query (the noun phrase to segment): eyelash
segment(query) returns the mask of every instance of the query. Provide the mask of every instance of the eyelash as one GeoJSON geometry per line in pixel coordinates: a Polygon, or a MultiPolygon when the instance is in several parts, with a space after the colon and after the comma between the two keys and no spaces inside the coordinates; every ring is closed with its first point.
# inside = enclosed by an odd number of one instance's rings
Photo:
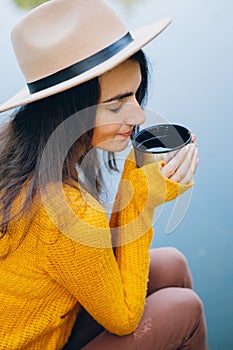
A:
{"type": "Polygon", "coordinates": [[[111,108],[113,109],[110,108],[111,113],[112,112],[115,113],[115,114],[119,112],[122,107],[122,102],[119,107],[115,108],[111,108]]]}

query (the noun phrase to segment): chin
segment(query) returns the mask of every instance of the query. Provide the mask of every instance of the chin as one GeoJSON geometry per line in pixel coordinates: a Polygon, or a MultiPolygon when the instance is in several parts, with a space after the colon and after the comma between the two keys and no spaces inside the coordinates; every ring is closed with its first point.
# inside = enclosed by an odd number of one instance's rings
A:
{"type": "Polygon", "coordinates": [[[121,140],[119,143],[118,139],[116,142],[115,140],[110,142],[108,146],[107,143],[104,148],[106,151],[111,152],[119,152],[124,151],[127,147],[129,143],[129,139],[123,141],[121,140]]]}

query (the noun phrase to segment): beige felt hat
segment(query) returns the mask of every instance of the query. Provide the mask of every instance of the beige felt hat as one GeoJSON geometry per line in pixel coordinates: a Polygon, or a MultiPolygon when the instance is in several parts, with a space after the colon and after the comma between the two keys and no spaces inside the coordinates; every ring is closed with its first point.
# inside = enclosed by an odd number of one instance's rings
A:
{"type": "Polygon", "coordinates": [[[130,32],[111,8],[102,0],[51,0],[37,7],[24,16],[13,29],[11,34],[12,42],[17,60],[27,82],[27,86],[6,102],[0,105],[0,112],[4,111],[38,100],[65,90],[98,76],[111,69],[131,56],[165,29],[171,23],[171,18],[164,18],[148,26],[130,32]]]}

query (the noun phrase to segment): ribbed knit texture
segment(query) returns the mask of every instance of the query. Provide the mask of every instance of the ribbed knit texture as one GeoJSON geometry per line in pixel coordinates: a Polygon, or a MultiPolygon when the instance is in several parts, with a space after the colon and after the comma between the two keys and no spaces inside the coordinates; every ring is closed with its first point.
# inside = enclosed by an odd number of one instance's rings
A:
{"type": "MultiPolygon", "coordinates": [[[[2,256],[11,246],[11,251],[7,258],[0,261],[0,350],[18,349],[43,350],[61,349],[67,341],[81,304],[101,324],[109,331],[118,335],[125,335],[134,331],[141,318],[145,302],[149,263],[149,250],[153,234],[152,223],[154,208],[167,200],[173,199],[192,185],[180,185],[164,178],[161,173],[159,163],[151,164],[138,169],[130,157],[126,162],[109,225],[106,213],[100,204],[91,196],[67,185],[63,186],[64,195],[72,211],[78,219],[67,223],[66,230],[62,232],[60,222],[67,220],[62,217],[62,207],[55,199],[54,208],[59,208],[58,229],[51,219],[41,203],[33,206],[31,213],[28,209],[20,219],[13,221],[10,225],[8,234],[0,241],[0,252],[2,256]],[[27,230],[25,238],[21,241],[22,235],[27,230]],[[79,238],[86,237],[85,244],[79,238]],[[67,228],[72,231],[71,235],[67,234],[67,228]],[[112,250],[112,240],[115,247],[112,250]],[[32,219],[29,226],[29,218],[32,219]]],[[[19,207],[25,192],[15,202],[14,211],[19,207]]]]}

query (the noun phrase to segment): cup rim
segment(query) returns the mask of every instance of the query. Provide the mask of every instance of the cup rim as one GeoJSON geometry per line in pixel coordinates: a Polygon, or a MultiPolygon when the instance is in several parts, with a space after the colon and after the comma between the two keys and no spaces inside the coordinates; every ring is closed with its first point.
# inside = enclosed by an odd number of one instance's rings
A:
{"type": "MultiPolygon", "coordinates": [[[[156,124],[145,128],[137,132],[133,135],[132,142],[134,149],[143,153],[152,154],[158,154],[171,152],[183,147],[189,143],[191,142],[192,134],[190,130],[185,126],[180,124],[169,123],[165,123],[163,124],[156,124]],[[145,147],[142,146],[144,141],[138,142],[138,138],[140,138],[145,132],[149,132],[152,130],[158,129],[158,128],[162,129],[167,128],[165,129],[171,128],[172,126],[173,132],[175,128],[183,141],[181,144],[175,147],[169,148],[168,147],[163,150],[161,149],[157,151],[149,151],[149,147],[145,152],[145,147]],[[178,130],[182,131],[183,133],[187,134],[186,140],[181,136],[179,131],[178,130]]],[[[151,139],[155,137],[154,135],[151,139]]],[[[150,139],[146,140],[149,141],[150,139]]]]}

